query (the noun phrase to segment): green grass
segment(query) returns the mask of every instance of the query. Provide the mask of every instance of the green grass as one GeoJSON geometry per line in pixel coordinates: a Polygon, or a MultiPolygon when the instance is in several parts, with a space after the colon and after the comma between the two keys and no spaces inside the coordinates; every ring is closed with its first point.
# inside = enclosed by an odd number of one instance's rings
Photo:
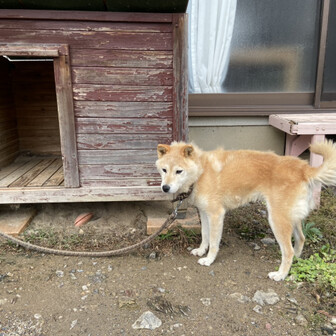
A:
{"type": "Polygon", "coordinates": [[[336,291],[336,250],[332,249],[329,245],[323,245],[319,251],[311,255],[308,259],[304,259],[298,258],[293,264],[290,273],[295,282],[301,282],[305,281],[307,282],[316,284],[320,290],[329,290],[336,291]]]}

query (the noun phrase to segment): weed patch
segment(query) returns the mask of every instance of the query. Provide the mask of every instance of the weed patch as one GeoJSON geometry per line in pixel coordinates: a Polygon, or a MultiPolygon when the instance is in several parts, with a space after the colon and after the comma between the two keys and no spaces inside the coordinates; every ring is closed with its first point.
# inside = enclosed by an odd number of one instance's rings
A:
{"type": "Polygon", "coordinates": [[[336,291],[336,250],[332,249],[329,245],[324,245],[319,252],[312,255],[307,259],[302,259],[298,258],[293,264],[290,273],[294,281],[301,282],[306,281],[312,283],[316,283],[321,290],[331,290],[336,291]]]}

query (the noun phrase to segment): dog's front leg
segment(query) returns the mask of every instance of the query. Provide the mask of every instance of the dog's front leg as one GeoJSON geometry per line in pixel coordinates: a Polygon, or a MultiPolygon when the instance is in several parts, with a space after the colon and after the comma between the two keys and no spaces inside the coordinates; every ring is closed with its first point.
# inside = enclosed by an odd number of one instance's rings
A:
{"type": "Polygon", "coordinates": [[[223,230],[225,210],[223,209],[217,209],[216,212],[212,212],[207,215],[209,226],[209,250],[207,256],[198,260],[198,263],[201,265],[209,266],[213,263],[216,258],[218,252],[223,230]]]}
{"type": "Polygon", "coordinates": [[[206,212],[199,210],[201,222],[201,234],[202,240],[199,248],[193,249],[190,253],[196,256],[203,256],[206,252],[209,246],[209,225],[208,218],[206,212]]]}

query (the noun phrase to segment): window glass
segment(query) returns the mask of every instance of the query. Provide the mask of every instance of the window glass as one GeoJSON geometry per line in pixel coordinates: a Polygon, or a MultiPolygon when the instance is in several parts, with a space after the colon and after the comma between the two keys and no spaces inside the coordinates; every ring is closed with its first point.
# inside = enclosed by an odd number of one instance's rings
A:
{"type": "Polygon", "coordinates": [[[325,65],[324,70],[323,83],[322,100],[336,100],[336,27],[335,23],[336,11],[336,1],[331,1],[330,4],[329,20],[328,25],[328,30],[326,48],[325,65]]]}
{"type": "MultiPolygon", "coordinates": [[[[320,13],[320,0],[254,0],[238,0],[231,45],[231,51],[228,72],[223,84],[224,92],[313,92],[315,87],[319,35],[320,13]]],[[[336,83],[335,69],[335,62],[327,66],[333,67],[333,79],[332,83],[334,88],[336,83]]],[[[334,26],[334,36],[333,40],[334,48],[333,60],[335,60],[336,31],[334,26]]]]}

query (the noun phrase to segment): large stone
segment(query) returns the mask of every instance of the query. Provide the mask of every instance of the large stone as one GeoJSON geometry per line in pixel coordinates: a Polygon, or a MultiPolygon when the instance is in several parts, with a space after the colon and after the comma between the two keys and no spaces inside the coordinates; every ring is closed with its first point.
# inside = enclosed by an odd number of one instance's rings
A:
{"type": "Polygon", "coordinates": [[[132,328],[135,329],[148,329],[153,330],[161,326],[162,322],[159,318],[157,318],[151,311],[147,311],[144,313],[133,323],[132,328]]]}
{"type": "Polygon", "coordinates": [[[273,305],[280,301],[280,299],[278,295],[271,289],[269,289],[268,292],[266,292],[259,290],[255,293],[252,300],[262,306],[266,304],[271,305],[273,305]]]}

